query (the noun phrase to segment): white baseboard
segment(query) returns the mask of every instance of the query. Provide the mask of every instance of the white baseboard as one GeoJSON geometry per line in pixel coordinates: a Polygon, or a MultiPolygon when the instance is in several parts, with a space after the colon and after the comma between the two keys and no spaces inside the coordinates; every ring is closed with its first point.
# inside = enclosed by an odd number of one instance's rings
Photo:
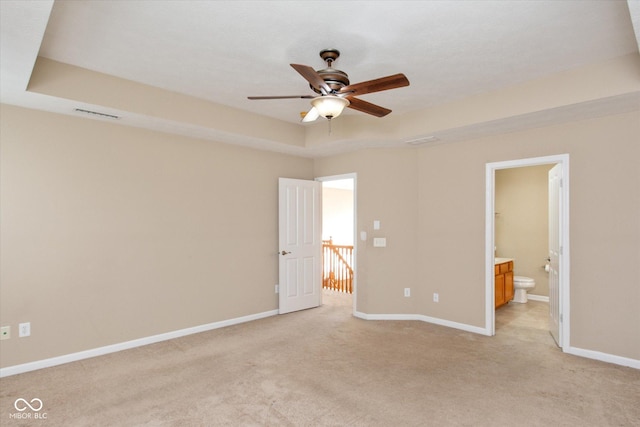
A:
{"type": "Polygon", "coordinates": [[[569,354],[605,362],[637,369],[640,369],[640,360],[633,359],[609,354],[591,350],[587,350],[569,346],[568,348],[563,349],[563,351],[569,354]]]}
{"type": "Polygon", "coordinates": [[[355,312],[353,316],[367,320],[408,320],[421,321],[461,330],[488,336],[491,335],[486,329],[456,322],[436,318],[423,315],[411,314],[368,314],[360,312],[355,312]]]}
{"type": "MultiPolygon", "coordinates": [[[[490,336],[486,329],[473,326],[431,317],[422,315],[402,314],[369,314],[361,312],[355,312],[353,316],[366,320],[414,320],[427,322],[483,335],[490,336]]],[[[640,360],[633,359],[590,350],[581,349],[573,347],[563,348],[563,352],[574,355],[633,368],[640,369],[640,360]]]]}
{"type": "Polygon", "coordinates": [[[278,314],[278,309],[269,311],[227,320],[212,323],[151,336],[120,343],[60,356],[33,362],[2,368],[0,370],[0,378],[32,371],[90,358],[155,343],[207,331],[260,319],[278,314]]]}
{"type": "Polygon", "coordinates": [[[540,295],[528,294],[527,296],[529,300],[547,302],[548,304],[549,300],[549,297],[540,295]]]}
{"type": "MultiPolygon", "coordinates": [[[[0,369],[0,378],[28,372],[112,353],[176,338],[269,317],[279,314],[277,309],[265,312],[198,326],[129,341],[70,354],[8,367],[0,369]]],[[[426,322],[482,335],[490,336],[486,329],[456,322],[431,317],[423,315],[407,314],[369,314],[356,311],[353,316],[366,320],[412,320],[426,322]]],[[[568,347],[563,350],[569,354],[633,368],[640,369],[640,360],[632,359],[600,352],[572,347],[568,347]]]]}

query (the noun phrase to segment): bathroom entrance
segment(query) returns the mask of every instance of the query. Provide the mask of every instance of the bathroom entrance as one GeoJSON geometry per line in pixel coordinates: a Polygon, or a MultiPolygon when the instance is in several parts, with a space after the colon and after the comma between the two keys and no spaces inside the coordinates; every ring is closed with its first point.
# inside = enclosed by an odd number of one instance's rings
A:
{"type": "MultiPolygon", "coordinates": [[[[535,288],[529,291],[528,299],[536,301],[548,301],[549,331],[560,348],[568,346],[569,317],[568,218],[568,154],[487,164],[486,169],[486,304],[486,326],[490,336],[495,334],[496,313],[494,309],[494,300],[498,295],[494,284],[499,284],[494,275],[494,265],[497,260],[511,259],[516,278],[516,287],[521,287],[528,280],[535,283],[535,288]]],[[[528,291],[522,289],[516,290],[521,296],[516,299],[522,303],[522,293],[528,291]]],[[[523,300],[528,301],[526,292],[523,300]]]]}

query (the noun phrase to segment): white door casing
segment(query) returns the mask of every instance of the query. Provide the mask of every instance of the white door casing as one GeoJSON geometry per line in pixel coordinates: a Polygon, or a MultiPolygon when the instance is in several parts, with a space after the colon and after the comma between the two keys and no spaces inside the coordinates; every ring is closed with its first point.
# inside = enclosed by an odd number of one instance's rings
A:
{"type": "Polygon", "coordinates": [[[279,178],[279,313],[282,314],[320,306],[322,299],[321,266],[322,249],[321,228],[322,200],[321,196],[322,186],[321,182],[295,179],[279,178]]]}
{"type": "MultiPolygon", "coordinates": [[[[570,348],[570,276],[569,201],[569,154],[561,154],[542,157],[503,161],[486,164],[485,226],[485,327],[482,333],[495,336],[494,282],[495,232],[495,170],[540,165],[560,165],[556,172],[560,178],[558,182],[558,208],[554,216],[557,227],[559,245],[557,263],[557,296],[554,311],[558,320],[557,342],[564,352],[570,348]]],[[[553,305],[550,300],[550,310],[553,305]]]]}
{"type": "Polygon", "coordinates": [[[548,259],[549,265],[549,324],[550,332],[558,346],[562,346],[562,332],[560,312],[561,303],[560,284],[560,259],[562,255],[560,238],[561,234],[561,222],[559,217],[562,201],[562,195],[561,191],[562,183],[562,164],[557,164],[548,172],[549,228],[549,255],[548,259]]]}

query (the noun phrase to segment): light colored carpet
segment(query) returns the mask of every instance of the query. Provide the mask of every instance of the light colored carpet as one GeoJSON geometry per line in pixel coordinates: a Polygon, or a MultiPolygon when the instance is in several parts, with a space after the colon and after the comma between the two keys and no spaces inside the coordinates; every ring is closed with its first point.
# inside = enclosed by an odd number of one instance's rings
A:
{"type": "Polygon", "coordinates": [[[274,317],[51,368],[0,379],[0,425],[6,426],[402,426],[640,426],[640,371],[560,353],[546,329],[546,304],[533,301],[525,305],[512,304],[497,310],[496,337],[487,337],[416,321],[367,321],[351,317],[351,297],[325,292],[325,304],[320,308],[274,317]],[[41,398],[46,420],[19,420],[11,417],[16,398],[41,398]]]}

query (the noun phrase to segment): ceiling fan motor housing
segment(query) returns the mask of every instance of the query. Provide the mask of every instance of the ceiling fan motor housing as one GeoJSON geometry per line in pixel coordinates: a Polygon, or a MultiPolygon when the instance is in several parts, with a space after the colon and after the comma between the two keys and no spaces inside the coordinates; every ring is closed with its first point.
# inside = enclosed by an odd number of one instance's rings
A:
{"type": "MultiPolygon", "coordinates": [[[[348,76],[345,72],[330,67],[325,69],[317,70],[317,72],[325,82],[333,91],[337,91],[346,86],[350,84],[348,76]]],[[[312,86],[311,87],[316,93],[322,93],[312,86]]]]}
{"type": "MultiPolygon", "coordinates": [[[[326,62],[328,66],[327,68],[316,71],[333,91],[337,91],[350,84],[347,73],[332,67],[332,63],[340,56],[340,52],[336,49],[325,49],[320,52],[320,57],[326,62]]],[[[321,93],[319,90],[310,85],[312,89],[317,93],[321,93]]]]}

